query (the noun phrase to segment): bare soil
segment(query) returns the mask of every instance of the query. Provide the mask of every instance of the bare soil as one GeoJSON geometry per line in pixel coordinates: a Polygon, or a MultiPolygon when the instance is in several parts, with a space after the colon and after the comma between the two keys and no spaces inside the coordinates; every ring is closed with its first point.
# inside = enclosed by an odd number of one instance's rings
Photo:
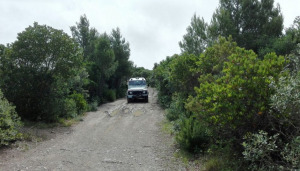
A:
{"type": "Polygon", "coordinates": [[[33,170],[78,170],[82,171],[87,170],[175,170],[186,170],[184,166],[178,159],[174,157],[175,148],[173,142],[172,137],[162,132],[162,122],[164,119],[164,112],[157,103],[157,92],[150,88],[149,91],[149,103],[138,102],[127,103],[125,98],[111,103],[105,104],[99,107],[97,112],[88,112],[81,122],[70,127],[59,127],[43,129],[30,128],[26,130],[38,137],[30,141],[17,142],[12,147],[8,147],[0,150],[0,170],[33,170]]]}

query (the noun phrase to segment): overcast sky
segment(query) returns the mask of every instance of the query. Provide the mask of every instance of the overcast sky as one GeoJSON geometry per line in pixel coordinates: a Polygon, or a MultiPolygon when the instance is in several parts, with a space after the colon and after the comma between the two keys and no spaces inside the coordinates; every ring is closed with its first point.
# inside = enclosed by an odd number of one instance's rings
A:
{"type": "MultiPolygon", "coordinates": [[[[131,54],[130,58],[137,66],[141,66],[151,70],[155,62],[159,62],[169,56],[180,52],[178,42],[182,40],[182,36],[186,33],[186,29],[194,13],[204,18],[206,22],[210,22],[211,17],[218,5],[219,0],[0,0],[0,44],[12,43],[16,40],[17,34],[25,30],[25,28],[32,24],[36,21],[40,24],[45,24],[57,29],[62,29],[71,36],[69,27],[74,25],[78,22],[81,15],[86,14],[91,27],[95,27],[100,33],[106,32],[110,34],[112,29],[119,27],[123,36],[130,44],[131,54]]],[[[300,15],[300,0],[275,0],[275,3],[279,3],[284,17],[284,26],[288,27],[292,24],[295,17],[300,15]]]]}

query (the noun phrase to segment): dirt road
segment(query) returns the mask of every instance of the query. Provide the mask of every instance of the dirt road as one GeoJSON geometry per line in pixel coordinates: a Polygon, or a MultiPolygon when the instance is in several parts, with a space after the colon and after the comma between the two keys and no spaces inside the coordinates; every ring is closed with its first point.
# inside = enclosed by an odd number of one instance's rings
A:
{"type": "Polygon", "coordinates": [[[149,103],[135,102],[129,104],[123,99],[100,106],[97,112],[89,112],[83,121],[76,125],[69,128],[54,128],[46,131],[53,136],[44,141],[38,143],[34,145],[24,146],[20,145],[21,147],[13,149],[3,149],[0,155],[0,170],[95,170],[183,170],[174,157],[171,137],[165,134],[161,130],[161,123],[164,118],[163,113],[157,103],[157,95],[156,91],[150,88],[149,91],[149,103]]]}

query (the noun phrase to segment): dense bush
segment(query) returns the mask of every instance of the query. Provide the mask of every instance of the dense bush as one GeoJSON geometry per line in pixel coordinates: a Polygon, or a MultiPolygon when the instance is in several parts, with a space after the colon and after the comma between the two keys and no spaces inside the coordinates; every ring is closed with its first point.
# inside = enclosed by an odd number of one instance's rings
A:
{"type": "Polygon", "coordinates": [[[194,117],[191,117],[187,118],[183,118],[180,125],[180,128],[176,135],[176,141],[179,143],[180,147],[188,151],[193,153],[196,152],[203,152],[209,147],[210,141],[211,133],[209,129],[205,123],[201,122],[200,122],[194,117]]]}
{"type": "Polygon", "coordinates": [[[251,134],[244,137],[245,141],[244,140],[243,145],[245,149],[243,153],[244,157],[246,161],[249,161],[249,166],[247,167],[251,170],[277,170],[279,169],[279,165],[274,162],[275,158],[278,157],[279,150],[278,145],[282,142],[278,141],[281,140],[278,138],[279,134],[274,135],[269,137],[268,133],[267,133],[263,131],[259,131],[259,133],[255,134],[251,134]]]}
{"type": "Polygon", "coordinates": [[[272,136],[268,135],[268,133],[264,131],[260,131],[254,134],[249,134],[244,137],[244,141],[243,143],[244,149],[243,153],[245,160],[249,162],[247,167],[251,170],[285,170],[300,169],[300,136],[296,137],[288,143],[284,143],[280,136],[280,132],[272,136]]]}
{"type": "Polygon", "coordinates": [[[81,94],[76,92],[72,92],[74,93],[69,96],[72,100],[74,100],[76,107],[77,110],[76,111],[77,115],[79,115],[86,111],[88,109],[88,105],[83,95],[84,94],[81,94]]]}
{"type": "Polygon", "coordinates": [[[277,81],[285,62],[283,57],[279,57],[274,54],[267,54],[263,60],[258,59],[256,53],[241,48],[237,48],[235,53],[228,57],[228,61],[224,65],[221,76],[219,78],[215,79],[209,74],[203,76],[208,78],[208,80],[202,83],[200,87],[195,88],[197,96],[189,98],[189,101],[186,107],[212,126],[215,132],[215,134],[220,136],[220,138],[229,138],[236,137],[238,141],[248,132],[252,132],[266,127],[267,125],[266,117],[270,108],[270,98],[273,92],[269,85],[272,81],[277,81]]]}
{"type": "Polygon", "coordinates": [[[186,117],[186,111],[184,107],[184,104],[185,100],[184,96],[179,93],[174,93],[172,97],[172,102],[170,104],[169,108],[167,109],[166,116],[169,121],[173,121],[177,120],[181,117],[186,117]]]}
{"type": "Polygon", "coordinates": [[[97,111],[98,107],[98,101],[97,100],[93,100],[90,104],[89,102],[89,106],[88,111],[97,111]]]}
{"type": "Polygon", "coordinates": [[[108,102],[112,102],[116,100],[116,90],[108,89],[104,91],[104,95],[103,95],[105,100],[110,101],[108,102]]]}
{"type": "Polygon", "coordinates": [[[10,104],[5,98],[3,95],[2,91],[0,89],[0,146],[4,145],[8,145],[8,143],[17,139],[18,138],[20,138],[20,132],[19,134],[18,129],[21,125],[21,123],[20,119],[15,111],[15,107],[10,104]]]}
{"type": "Polygon", "coordinates": [[[64,100],[64,105],[62,110],[63,112],[63,116],[59,116],[61,117],[68,118],[75,118],[77,116],[76,103],[74,99],[68,98],[64,100]]]}
{"type": "Polygon", "coordinates": [[[300,136],[297,136],[289,142],[290,143],[285,144],[284,148],[281,153],[283,160],[288,167],[285,168],[296,169],[300,170],[300,136]]]}
{"type": "Polygon", "coordinates": [[[64,32],[45,25],[39,25],[38,23],[34,23],[32,27],[31,25],[22,32],[18,34],[17,40],[8,48],[10,52],[6,54],[6,57],[2,67],[3,74],[6,78],[1,85],[3,91],[8,100],[12,102],[16,105],[16,110],[21,117],[32,120],[55,121],[60,117],[64,115],[63,110],[65,98],[66,100],[70,94],[71,89],[79,91],[82,91],[83,83],[87,76],[84,72],[83,60],[81,50],[71,38],[64,32]]]}
{"type": "Polygon", "coordinates": [[[156,87],[158,90],[158,100],[160,104],[163,108],[167,108],[169,107],[172,100],[172,94],[174,93],[175,89],[170,79],[170,66],[171,62],[175,59],[177,55],[172,56],[174,57],[167,57],[166,60],[161,61],[159,65],[155,65],[154,68],[153,74],[154,74],[155,83],[156,87]]]}

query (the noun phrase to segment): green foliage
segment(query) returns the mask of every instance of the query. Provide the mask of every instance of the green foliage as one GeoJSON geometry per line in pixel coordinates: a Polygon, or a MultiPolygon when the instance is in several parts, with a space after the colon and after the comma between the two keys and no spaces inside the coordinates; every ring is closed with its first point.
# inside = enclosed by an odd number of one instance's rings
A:
{"type": "Polygon", "coordinates": [[[205,123],[201,122],[199,122],[196,118],[192,117],[189,117],[182,120],[180,125],[180,129],[178,133],[176,135],[176,141],[179,143],[180,147],[191,152],[201,152],[205,151],[208,147],[210,143],[210,138],[211,134],[210,131],[205,123]]]}
{"type": "Polygon", "coordinates": [[[95,28],[91,28],[89,27],[90,25],[86,15],[84,15],[80,17],[80,20],[77,24],[76,22],[76,26],[71,26],[70,29],[71,30],[73,39],[78,43],[83,50],[83,54],[86,61],[92,52],[94,47],[93,46],[94,41],[96,40],[99,35],[99,34],[95,28]]]}
{"type": "Polygon", "coordinates": [[[274,135],[269,137],[268,133],[267,133],[263,131],[259,131],[259,133],[255,134],[250,134],[244,137],[245,141],[243,142],[243,146],[245,149],[243,153],[244,157],[246,161],[249,161],[249,166],[247,167],[251,170],[278,170],[280,166],[276,164],[273,157],[276,157],[276,153],[278,153],[279,152],[278,145],[280,143],[278,138],[279,134],[274,135]]]}
{"type": "Polygon", "coordinates": [[[98,99],[99,103],[102,103],[107,100],[111,100],[113,98],[107,99],[104,96],[105,91],[108,89],[116,89],[116,98],[124,97],[127,89],[126,82],[132,72],[133,64],[129,59],[130,53],[129,43],[125,41],[126,40],[122,36],[119,28],[113,29],[110,35],[108,35],[105,33],[99,34],[95,28],[90,28],[90,25],[86,15],[80,16],[80,21],[74,26],[71,27],[71,30],[73,38],[79,45],[83,49],[86,65],[87,70],[89,75],[89,82],[86,88],[89,90],[89,99],[90,103],[94,99],[98,99]]]}
{"type": "Polygon", "coordinates": [[[166,116],[169,121],[175,121],[179,119],[181,117],[185,117],[185,111],[186,113],[184,106],[184,102],[185,98],[181,94],[177,93],[172,96],[172,102],[170,104],[169,108],[167,110],[166,116]]]}
{"type": "Polygon", "coordinates": [[[111,88],[116,89],[116,94],[117,98],[124,97],[126,93],[127,89],[127,80],[130,76],[132,73],[133,63],[129,60],[130,52],[129,43],[124,40],[126,39],[122,37],[121,33],[119,28],[115,29],[113,29],[110,38],[111,43],[113,51],[114,51],[115,59],[118,64],[114,74],[112,76],[110,80],[111,88]]]}
{"type": "Polygon", "coordinates": [[[180,92],[185,95],[190,94],[193,92],[195,86],[198,85],[198,80],[199,75],[197,63],[199,59],[200,58],[192,54],[191,55],[187,54],[181,54],[183,55],[174,56],[174,58],[170,64],[170,81],[174,83],[174,89],[178,92],[180,92]]]}
{"type": "Polygon", "coordinates": [[[202,119],[213,125],[215,131],[224,138],[226,137],[230,138],[233,134],[237,137],[242,137],[246,132],[256,130],[265,126],[264,117],[270,109],[269,100],[273,92],[269,85],[274,79],[274,81],[278,80],[279,75],[284,65],[284,57],[278,57],[273,53],[265,56],[264,60],[258,59],[256,54],[252,51],[248,51],[240,48],[236,48],[236,52],[228,57],[228,61],[224,65],[222,72],[222,76],[216,79],[211,79],[208,75],[203,78],[209,78],[208,80],[201,80],[203,81],[200,87],[195,88],[197,96],[189,98],[189,102],[186,106],[189,110],[193,112],[202,119]]]}
{"type": "Polygon", "coordinates": [[[8,145],[8,143],[9,143],[16,140],[16,139],[20,138],[20,134],[18,131],[18,129],[22,124],[19,117],[15,111],[15,107],[11,105],[3,95],[2,91],[0,89],[0,147],[4,145],[8,145]]]}
{"type": "Polygon", "coordinates": [[[166,60],[161,61],[159,65],[155,65],[153,72],[156,87],[158,90],[158,100],[161,106],[165,108],[169,107],[170,104],[172,99],[172,95],[174,92],[174,87],[175,87],[172,83],[170,79],[170,66],[171,62],[179,55],[175,55],[171,57],[167,57],[166,60]]]}
{"type": "Polygon", "coordinates": [[[208,29],[209,34],[213,39],[217,39],[220,35],[225,37],[232,36],[234,41],[236,41],[239,46],[247,49],[251,49],[257,53],[261,47],[265,47],[269,43],[273,41],[273,38],[278,38],[282,34],[283,24],[283,19],[282,15],[280,11],[280,6],[274,7],[274,0],[266,0],[262,1],[256,0],[220,0],[220,6],[213,15],[212,19],[211,24],[208,29]]]}
{"type": "Polygon", "coordinates": [[[75,100],[71,98],[68,98],[64,100],[63,112],[64,112],[62,117],[69,118],[75,118],[77,115],[76,104],[75,100]]]}
{"type": "Polygon", "coordinates": [[[201,19],[194,14],[194,16],[192,17],[190,26],[187,27],[187,33],[183,36],[183,40],[180,42],[179,43],[182,53],[185,53],[197,55],[197,56],[201,54],[206,48],[208,44],[208,32],[207,34],[208,25],[204,20],[203,18],[201,19]]]}
{"type": "Polygon", "coordinates": [[[210,47],[208,47],[204,53],[200,55],[200,59],[196,62],[199,74],[199,80],[201,84],[202,77],[205,80],[204,76],[210,74],[214,77],[218,78],[217,77],[221,76],[221,71],[223,70],[224,64],[228,59],[229,56],[236,52],[237,43],[233,42],[232,37],[228,37],[228,41],[227,39],[223,37],[219,37],[219,39],[210,47]]]}
{"type": "Polygon", "coordinates": [[[90,61],[89,63],[88,70],[90,77],[89,77],[91,81],[88,87],[90,94],[90,98],[93,99],[97,97],[102,100],[101,101],[102,104],[103,100],[104,91],[108,86],[108,82],[111,77],[115,72],[118,65],[118,62],[115,61],[115,58],[113,50],[110,46],[110,40],[107,34],[102,34],[96,41],[93,53],[90,57],[90,61]]]}
{"type": "Polygon", "coordinates": [[[99,101],[95,100],[90,103],[89,104],[89,110],[87,111],[97,111],[98,107],[98,102],[99,101]]]}
{"type": "Polygon", "coordinates": [[[34,23],[34,25],[27,28],[23,32],[18,34],[17,40],[13,43],[6,56],[3,68],[3,74],[5,77],[2,84],[0,85],[7,99],[15,104],[18,114],[26,119],[35,120],[55,121],[59,115],[63,115],[61,110],[64,104],[64,100],[69,96],[70,89],[82,90],[81,87],[84,84],[79,81],[85,81],[86,75],[82,74],[84,71],[82,63],[82,55],[80,50],[69,36],[64,32],[45,25],[39,25],[38,23],[34,23]],[[72,80],[76,77],[80,78],[78,82],[72,80]]]}
{"type": "Polygon", "coordinates": [[[300,136],[296,136],[290,143],[287,143],[284,147],[284,148],[281,153],[282,156],[284,161],[289,165],[291,169],[300,169],[300,136]]]}
{"type": "Polygon", "coordinates": [[[270,137],[267,132],[263,131],[259,131],[258,133],[254,134],[247,134],[244,138],[243,146],[244,148],[243,155],[245,160],[249,162],[248,168],[251,170],[298,170],[300,167],[300,136],[295,137],[288,143],[284,143],[281,139],[278,133],[270,137]]]}
{"type": "Polygon", "coordinates": [[[152,79],[153,74],[152,70],[145,69],[144,67],[140,67],[134,66],[132,69],[132,74],[131,74],[132,76],[130,77],[144,77],[147,81],[147,83],[153,86],[154,85],[153,78],[152,79]]]}
{"type": "Polygon", "coordinates": [[[104,95],[103,95],[105,100],[110,101],[108,102],[112,102],[116,100],[116,91],[112,89],[108,89],[104,91],[104,95]]]}
{"type": "MultiPolygon", "coordinates": [[[[211,142],[211,145],[221,149],[229,147],[227,158],[241,158],[243,149],[242,144],[244,135],[247,135],[244,144],[245,148],[244,155],[250,170],[291,169],[299,169],[299,147],[298,140],[300,129],[299,88],[300,72],[299,43],[300,17],[296,18],[293,25],[286,30],[282,36],[283,20],[279,5],[275,7],[273,0],[220,0],[220,5],[214,14],[209,25],[202,19],[194,15],[183,39],[179,44],[182,54],[169,57],[154,66],[153,71],[153,78],[158,91],[158,99],[163,108],[167,108],[166,116],[173,124],[177,142],[186,150],[193,151],[204,142],[211,142]],[[288,56],[287,60],[280,55],[288,56]],[[227,40],[219,36],[229,37],[227,40]],[[209,134],[204,134],[208,130],[209,134]],[[260,129],[260,133],[256,134],[260,129]]],[[[208,168],[215,169],[240,169],[240,159],[230,165],[224,163],[218,166],[212,166],[219,160],[212,160],[212,165],[208,168]]],[[[207,146],[201,148],[205,150],[207,146]]]]}
{"type": "Polygon", "coordinates": [[[77,111],[75,112],[79,115],[86,111],[88,108],[88,106],[87,102],[84,97],[83,94],[80,94],[76,92],[72,92],[74,93],[70,95],[69,98],[72,98],[70,99],[74,100],[77,111]]]}

